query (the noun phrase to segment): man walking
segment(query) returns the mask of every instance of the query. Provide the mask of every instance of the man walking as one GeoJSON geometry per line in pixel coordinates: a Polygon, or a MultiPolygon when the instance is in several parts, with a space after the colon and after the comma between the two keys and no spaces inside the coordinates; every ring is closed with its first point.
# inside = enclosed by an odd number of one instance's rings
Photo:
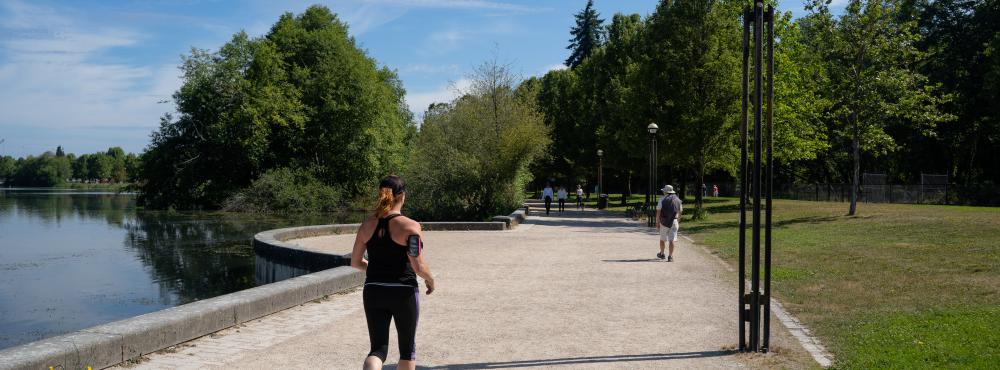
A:
{"type": "Polygon", "coordinates": [[[669,253],[666,257],[668,263],[673,261],[672,255],[674,251],[674,243],[677,239],[677,235],[679,227],[679,221],[682,211],[682,202],[677,196],[671,185],[666,185],[661,190],[665,195],[659,202],[657,206],[657,227],[660,237],[659,243],[660,251],[657,255],[658,258],[664,259],[665,242],[669,242],[669,253]]]}

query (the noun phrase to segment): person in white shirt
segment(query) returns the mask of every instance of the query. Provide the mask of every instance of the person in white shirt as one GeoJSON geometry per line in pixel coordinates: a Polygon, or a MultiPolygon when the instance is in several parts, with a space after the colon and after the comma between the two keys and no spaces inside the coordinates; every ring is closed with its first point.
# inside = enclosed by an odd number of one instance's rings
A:
{"type": "Polygon", "coordinates": [[[544,189],[543,188],[542,196],[545,203],[546,215],[549,215],[550,210],[552,201],[554,196],[552,187],[547,183],[544,189]]]}
{"type": "Polygon", "coordinates": [[[660,235],[660,239],[659,243],[660,251],[656,256],[662,260],[666,257],[668,263],[673,261],[674,244],[677,239],[680,218],[682,213],[682,203],[671,185],[665,185],[661,191],[666,195],[658,202],[656,215],[657,219],[657,228],[660,235]],[[665,243],[669,243],[669,254],[664,256],[665,243]]]}
{"type": "Polygon", "coordinates": [[[560,186],[559,190],[557,194],[558,199],[559,211],[560,213],[564,211],[565,211],[565,204],[568,197],[568,193],[564,187],[560,186]]]}
{"type": "Polygon", "coordinates": [[[583,210],[583,201],[584,191],[582,188],[582,186],[578,184],[577,186],[576,193],[576,203],[578,210],[583,210]]]}

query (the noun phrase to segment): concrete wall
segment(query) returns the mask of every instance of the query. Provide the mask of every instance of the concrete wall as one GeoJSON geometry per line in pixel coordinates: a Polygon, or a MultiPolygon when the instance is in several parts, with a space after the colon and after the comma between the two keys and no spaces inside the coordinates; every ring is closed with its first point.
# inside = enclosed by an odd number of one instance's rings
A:
{"type": "Polygon", "coordinates": [[[364,275],[351,267],[340,267],[199,301],[34,342],[0,351],[0,369],[46,369],[50,367],[68,369],[85,369],[89,366],[98,369],[110,366],[235,325],[331,294],[358,286],[363,283],[364,275]]]}

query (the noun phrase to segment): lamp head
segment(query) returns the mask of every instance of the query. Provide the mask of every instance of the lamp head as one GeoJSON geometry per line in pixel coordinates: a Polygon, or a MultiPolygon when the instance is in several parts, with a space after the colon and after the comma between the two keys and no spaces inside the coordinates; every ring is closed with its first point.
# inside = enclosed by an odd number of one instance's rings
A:
{"type": "Polygon", "coordinates": [[[654,123],[650,123],[647,127],[647,131],[651,134],[656,134],[658,130],[658,125],[657,125],[654,123]]]}

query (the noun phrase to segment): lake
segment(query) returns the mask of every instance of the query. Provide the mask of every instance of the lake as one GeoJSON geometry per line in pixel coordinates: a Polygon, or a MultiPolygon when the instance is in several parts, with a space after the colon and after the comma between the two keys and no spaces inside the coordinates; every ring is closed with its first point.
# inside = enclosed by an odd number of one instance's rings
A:
{"type": "Polygon", "coordinates": [[[254,253],[251,242],[253,235],[263,230],[300,225],[360,222],[363,215],[355,213],[302,217],[281,217],[210,212],[174,212],[137,209],[134,195],[100,192],[51,189],[0,189],[0,349],[256,286],[254,253]]]}

